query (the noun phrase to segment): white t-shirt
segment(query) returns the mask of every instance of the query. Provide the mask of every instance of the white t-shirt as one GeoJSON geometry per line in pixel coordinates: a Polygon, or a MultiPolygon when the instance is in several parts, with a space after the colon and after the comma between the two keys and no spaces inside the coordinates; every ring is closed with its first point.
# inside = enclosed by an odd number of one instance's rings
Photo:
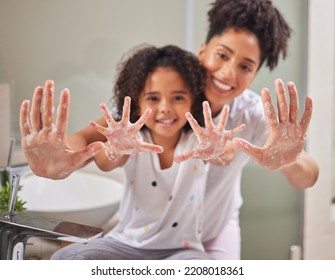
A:
{"type": "MultiPolygon", "coordinates": [[[[204,214],[204,228],[202,240],[208,241],[218,236],[222,231],[234,213],[240,209],[242,203],[241,190],[240,192],[242,170],[249,160],[249,156],[242,152],[237,150],[236,156],[230,165],[223,168],[210,164],[209,165],[208,179],[206,187],[204,214]]],[[[245,90],[241,95],[235,98],[230,108],[229,117],[227,121],[226,130],[234,128],[241,124],[245,124],[246,128],[235,136],[245,139],[257,146],[262,146],[267,136],[267,124],[264,117],[263,108],[260,96],[250,90],[245,90]]],[[[214,123],[218,123],[221,113],[214,119],[214,123]]]]}
{"type": "MultiPolygon", "coordinates": [[[[203,225],[203,208],[205,187],[207,176],[208,164],[199,159],[191,159],[181,163],[173,163],[171,167],[161,170],[158,155],[154,153],[143,152],[130,156],[125,166],[126,186],[125,193],[120,205],[120,220],[118,224],[108,235],[135,248],[156,249],[191,248],[204,250],[201,240],[203,225]]],[[[175,150],[175,156],[190,150],[199,142],[191,131],[182,134],[175,150]]],[[[152,143],[149,130],[144,130],[139,134],[145,142],[152,143]]]]}

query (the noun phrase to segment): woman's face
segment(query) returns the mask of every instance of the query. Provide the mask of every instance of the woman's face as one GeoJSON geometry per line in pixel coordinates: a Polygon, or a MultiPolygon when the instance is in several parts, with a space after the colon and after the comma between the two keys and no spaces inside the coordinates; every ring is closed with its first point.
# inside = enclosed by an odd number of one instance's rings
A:
{"type": "Polygon", "coordinates": [[[242,93],[245,89],[249,87],[255,77],[260,64],[261,53],[258,39],[255,34],[243,29],[236,29],[230,28],[225,30],[222,34],[212,38],[208,43],[201,46],[198,57],[202,65],[206,68],[207,72],[205,91],[205,95],[210,104],[214,116],[220,112],[224,104],[229,104],[234,98],[242,93]]]}

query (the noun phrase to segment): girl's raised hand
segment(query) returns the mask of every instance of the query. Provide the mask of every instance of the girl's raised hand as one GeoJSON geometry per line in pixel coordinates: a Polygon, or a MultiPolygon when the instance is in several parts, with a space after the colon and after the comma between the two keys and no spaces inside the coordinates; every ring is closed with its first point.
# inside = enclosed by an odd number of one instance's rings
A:
{"type": "Polygon", "coordinates": [[[254,161],[265,168],[272,170],[278,170],[295,162],[302,153],[306,139],[307,131],[312,114],[312,98],[306,97],[305,111],[300,122],[298,122],[299,112],[298,94],[294,83],[288,82],[288,90],[290,98],[290,104],[288,104],[285,92],[284,83],[279,79],[275,81],[275,87],[277,95],[278,118],[272,103],[271,96],[268,89],[262,89],[262,100],[266,119],[268,123],[269,133],[268,137],[263,147],[257,147],[245,140],[240,138],[234,139],[234,145],[241,150],[251,156],[254,161]]]}
{"type": "Polygon", "coordinates": [[[192,150],[180,155],[175,156],[174,160],[177,162],[181,162],[191,158],[196,158],[208,161],[214,164],[221,165],[223,166],[229,164],[235,155],[235,150],[231,142],[230,138],[239,132],[243,130],[245,126],[241,125],[234,129],[226,131],[225,127],[229,111],[229,106],[225,105],[219,122],[216,127],[213,123],[209,104],[206,100],[203,104],[203,111],[205,123],[205,128],[199,126],[197,122],[189,112],[185,115],[199,141],[198,145],[192,150]]]}
{"type": "Polygon", "coordinates": [[[159,153],[163,152],[163,148],[160,146],[143,142],[137,135],[139,131],[143,126],[151,113],[149,108],[134,124],[129,121],[130,117],[130,107],[131,99],[127,96],[124,101],[123,111],[121,120],[117,123],[114,119],[110,114],[105,104],[101,104],[100,107],[102,111],[108,126],[104,127],[92,121],[90,125],[107,138],[107,143],[105,143],[105,148],[106,156],[111,160],[115,160],[123,155],[128,155],[144,151],[159,153]]]}
{"type": "Polygon", "coordinates": [[[30,115],[29,114],[30,100],[23,101],[20,111],[20,129],[22,138],[21,143],[22,148],[29,165],[34,173],[39,176],[54,179],[62,179],[67,177],[74,171],[85,165],[87,161],[94,157],[104,146],[102,142],[95,142],[76,152],[68,145],[66,133],[68,123],[70,95],[68,90],[64,89],[61,94],[55,124],[53,123],[54,115],[54,85],[53,81],[47,80],[44,87],[37,87],[34,92],[30,115]]]}

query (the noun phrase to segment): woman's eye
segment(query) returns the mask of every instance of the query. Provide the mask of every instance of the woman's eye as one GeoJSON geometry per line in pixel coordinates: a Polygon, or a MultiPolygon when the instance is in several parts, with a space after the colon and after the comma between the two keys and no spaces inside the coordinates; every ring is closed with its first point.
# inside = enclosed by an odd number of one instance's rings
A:
{"type": "Polygon", "coordinates": [[[229,58],[223,53],[219,53],[221,52],[217,53],[218,56],[222,59],[224,59],[222,60],[229,58]]]}
{"type": "Polygon", "coordinates": [[[242,65],[241,68],[243,71],[248,73],[252,71],[253,70],[249,69],[251,68],[245,65],[242,65]]]}

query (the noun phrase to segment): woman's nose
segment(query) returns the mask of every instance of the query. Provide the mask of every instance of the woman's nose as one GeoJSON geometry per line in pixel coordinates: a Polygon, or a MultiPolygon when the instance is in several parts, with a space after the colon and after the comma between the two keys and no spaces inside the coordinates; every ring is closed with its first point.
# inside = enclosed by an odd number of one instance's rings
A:
{"type": "Polygon", "coordinates": [[[226,62],[228,63],[223,64],[220,69],[219,71],[221,76],[225,78],[227,78],[232,79],[236,77],[236,74],[235,67],[232,63],[226,62]]]}

